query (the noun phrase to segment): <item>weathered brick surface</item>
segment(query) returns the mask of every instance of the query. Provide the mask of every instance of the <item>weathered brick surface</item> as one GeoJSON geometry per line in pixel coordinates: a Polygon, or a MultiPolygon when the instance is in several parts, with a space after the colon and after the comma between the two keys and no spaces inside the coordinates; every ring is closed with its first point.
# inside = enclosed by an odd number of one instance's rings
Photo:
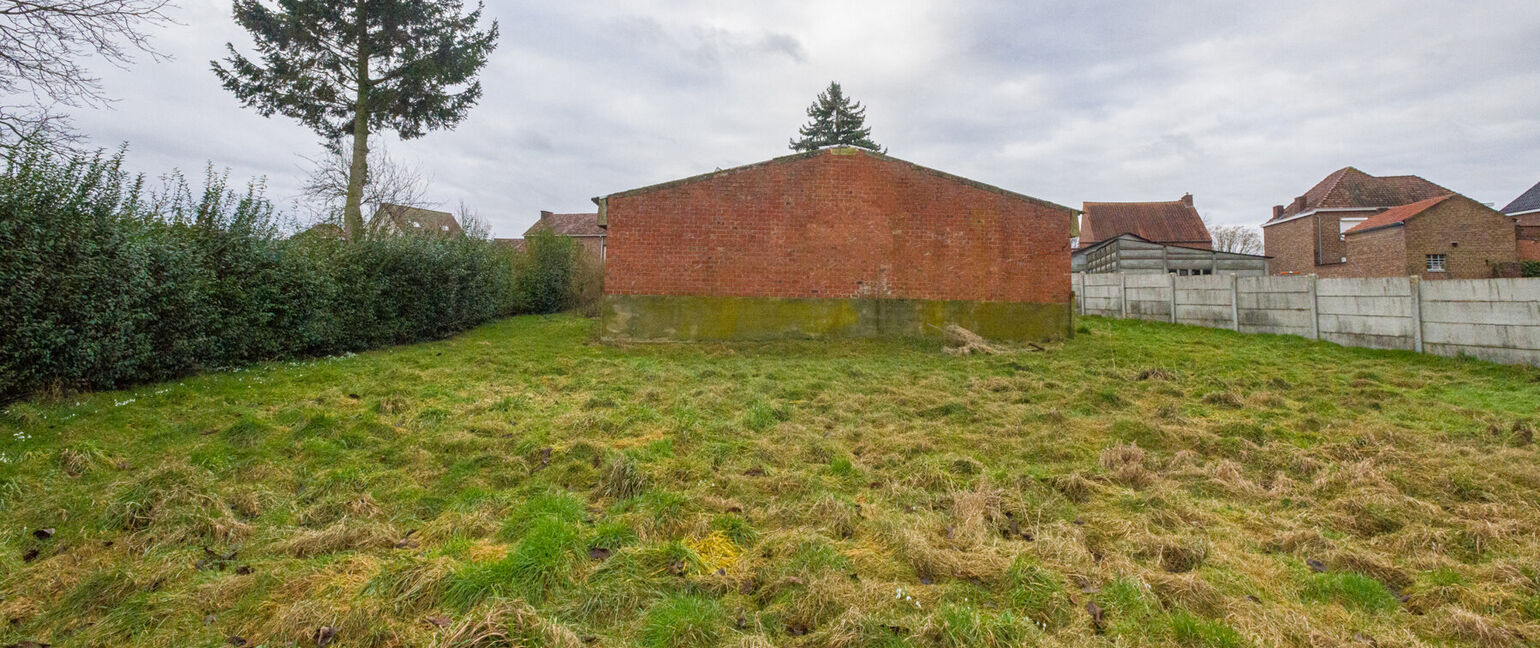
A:
{"type": "Polygon", "coordinates": [[[1513,263],[1518,260],[1515,233],[1511,219],[1480,203],[1462,196],[1457,196],[1407,221],[1405,229],[1407,262],[1407,273],[1430,279],[1473,279],[1493,277],[1494,264],[1513,263]],[[1426,254],[1447,254],[1447,273],[1426,273],[1426,254]]]}
{"type": "Polygon", "coordinates": [[[1492,209],[1463,196],[1456,196],[1406,220],[1402,226],[1394,226],[1347,235],[1347,263],[1337,266],[1329,276],[1369,277],[1417,276],[1427,279],[1477,279],[1494,277],[1494,268],[1501,264],[1513,264],[1517,259],[1517,247],[1512,220],[1492,209]],[[1446,254],[1446,272],[1427,272],[1426,263],[1429,254],[1446,254]]]}
{"type": "Polygon", "coordinates": [[[1403,227],[1390,227],[1361,233],[1350,234],[1346,238],[1346,253],[1349,261],[1332,267],[1329,272],[1319,274],[1335,277],[1392,277],[1409,276],[1405,232],[1403,227]]]}
{"type": "Polygon", "coordinates": [[[1315,272],[1315,222],[1311,216],[1277,224],[1264,228],[1264,254],[1270,257],[1269,268],[1273,274],[1292,273],[1307,274],[1315,272]]]}
{"type": "Polygon", "coordinates": [[[1069,244],[1073,210],[1005,193],[899,161],[847,150],[784,159],[605,198],[608,239],[605,291],[614,295],[672,295],[807,298],[871,297],[934,300],[1065,303],[1070,300],[1069,244]]]}

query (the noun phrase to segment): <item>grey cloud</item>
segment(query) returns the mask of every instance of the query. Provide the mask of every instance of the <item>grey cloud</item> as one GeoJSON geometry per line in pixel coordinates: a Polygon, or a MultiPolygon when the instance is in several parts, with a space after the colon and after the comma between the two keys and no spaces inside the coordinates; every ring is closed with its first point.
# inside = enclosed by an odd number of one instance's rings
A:
{"type": "MultiPolygon", "coordinates": [[[[1170,199],[1192,191],[1205,215],[1219,222],[1252,224],[1335,169],[1351,163],[1374,173],[1416,173],[1485,201],[1504,202],[1540,179],[1540,68],[1540,15],[1529,1],[1496,0],[1477,4],[1404,3],[1392,0],[1159,3],[899,0],[847,2],[720,3],[709,0],[639,0],[577,3],[497,2],[488,10],[503,26],[503,41],[483,75],[486,97],[459,129],[389,146],[434,175],[434,198],[447,206],[464,199],[492,222],[499,235],[515,235],[533,222],[539,209],[585,210],[592,196],[781,155],[814,94],[834,78],[868,106],[875,137],[897,156],[1073,206],[1087,200],[1170,199]]],[[[228,41],[245,42],[223,0],[188,5],[159,41],[177,60],[102,72],[108,90],[122,99],[113,111],[83,111],[78,121],[102,145],[131,142],[130,162],[155,173],[176,165],[194,173],[209,159],[244,176],[268,175],[278,195],[291,195],[301,175],[299,156],[319,149],[315,136],[291,121],[257,117],[220,89],[206,67],[228,41]]]]}

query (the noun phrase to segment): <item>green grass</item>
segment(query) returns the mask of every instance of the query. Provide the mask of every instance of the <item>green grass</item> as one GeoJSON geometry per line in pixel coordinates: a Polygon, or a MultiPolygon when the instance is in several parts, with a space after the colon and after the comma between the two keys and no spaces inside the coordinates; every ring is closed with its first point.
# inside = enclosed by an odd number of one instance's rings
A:
{"type": "Polygon", "coordinates": [[[905,341],[614,346],[593,341],[594,323],[569,316],[503,320],[448,341],[312,361],[268,364],[127,390],[16,403],[0,411],[0,645],[34,641],[60,646],[216,646],[238,636],[253,645],[312,645],[320,627],[337,629],[336,646],[1003,646],[1026,645],[1213,646],[1344,644],[1518,645],[1540,634],[1540,456],[1531,437],[1540,420],[1540,370],[1133,321],[1082,320],[1078,338],[1041,352],[953,358],[931,343],[905,341]]]}

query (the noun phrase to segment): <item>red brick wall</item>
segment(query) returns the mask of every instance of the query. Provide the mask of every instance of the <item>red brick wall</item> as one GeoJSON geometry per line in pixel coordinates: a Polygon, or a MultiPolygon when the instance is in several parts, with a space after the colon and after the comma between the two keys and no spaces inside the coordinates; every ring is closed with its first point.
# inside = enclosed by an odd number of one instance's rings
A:
{"type": "Polygon", "coordinates": [[[1406,272],[1430,279],[1476,279],[1494,277],[1493,264],[1513,263],[1517,261],[1517,247],[1512,219],[1471,199],[1456,196],[1406,221],[1406,272]],[[1427,254],[1447,254],[1447,273],[1426,273],[1427,254]]]}
{"type": "Polygon", "coordinates": [[[1408,258],[1404,227],[1388,227],[1380,229],[1348,235],[1346,241],[1347,262],[1332,267],[1332,272],[1321,276],[1348,277],[1404,277],[1410,274],[1407,267],[1408,258]]]}
{"type": "Polygon", "coordinates": [[[1269,269],[1273,274],[1290,273],[1308,274],[1315,272],[1315,219],[1311,216],[1270,226],[1264,228],[1264,254],[1270,257],[1269,269]]]}
{"type": "Polygon", "coordinates": [[[882,297],[939,300],[1068,303],[1071,212],[1012,197],[900,162],[856,153],[827,151],[810,157],[777,161],[639,192],[611,196],[606,202],[608,242],[605,289],[609,294],[825,298],[882,297]]]}

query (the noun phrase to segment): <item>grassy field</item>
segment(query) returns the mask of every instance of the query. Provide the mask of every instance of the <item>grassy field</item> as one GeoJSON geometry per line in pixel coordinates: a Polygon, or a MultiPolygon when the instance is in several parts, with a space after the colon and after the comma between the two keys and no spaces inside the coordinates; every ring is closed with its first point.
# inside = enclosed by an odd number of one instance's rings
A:
{"type": "Polygon", "coordinates": [[[611,347],[594,342],[592,321],[557,317],[509,319],[448,341],[304,363],[273,364],[137,389],[10,405],[0,417],[0,644],[75,646],[1013,646],[1522,645],[1540,641],[1540,412],[1540,370],[1147,323],[1087,320],[1076,340],[1041,352],[954,359],[932,345],[911,342],[611,347]]]}

